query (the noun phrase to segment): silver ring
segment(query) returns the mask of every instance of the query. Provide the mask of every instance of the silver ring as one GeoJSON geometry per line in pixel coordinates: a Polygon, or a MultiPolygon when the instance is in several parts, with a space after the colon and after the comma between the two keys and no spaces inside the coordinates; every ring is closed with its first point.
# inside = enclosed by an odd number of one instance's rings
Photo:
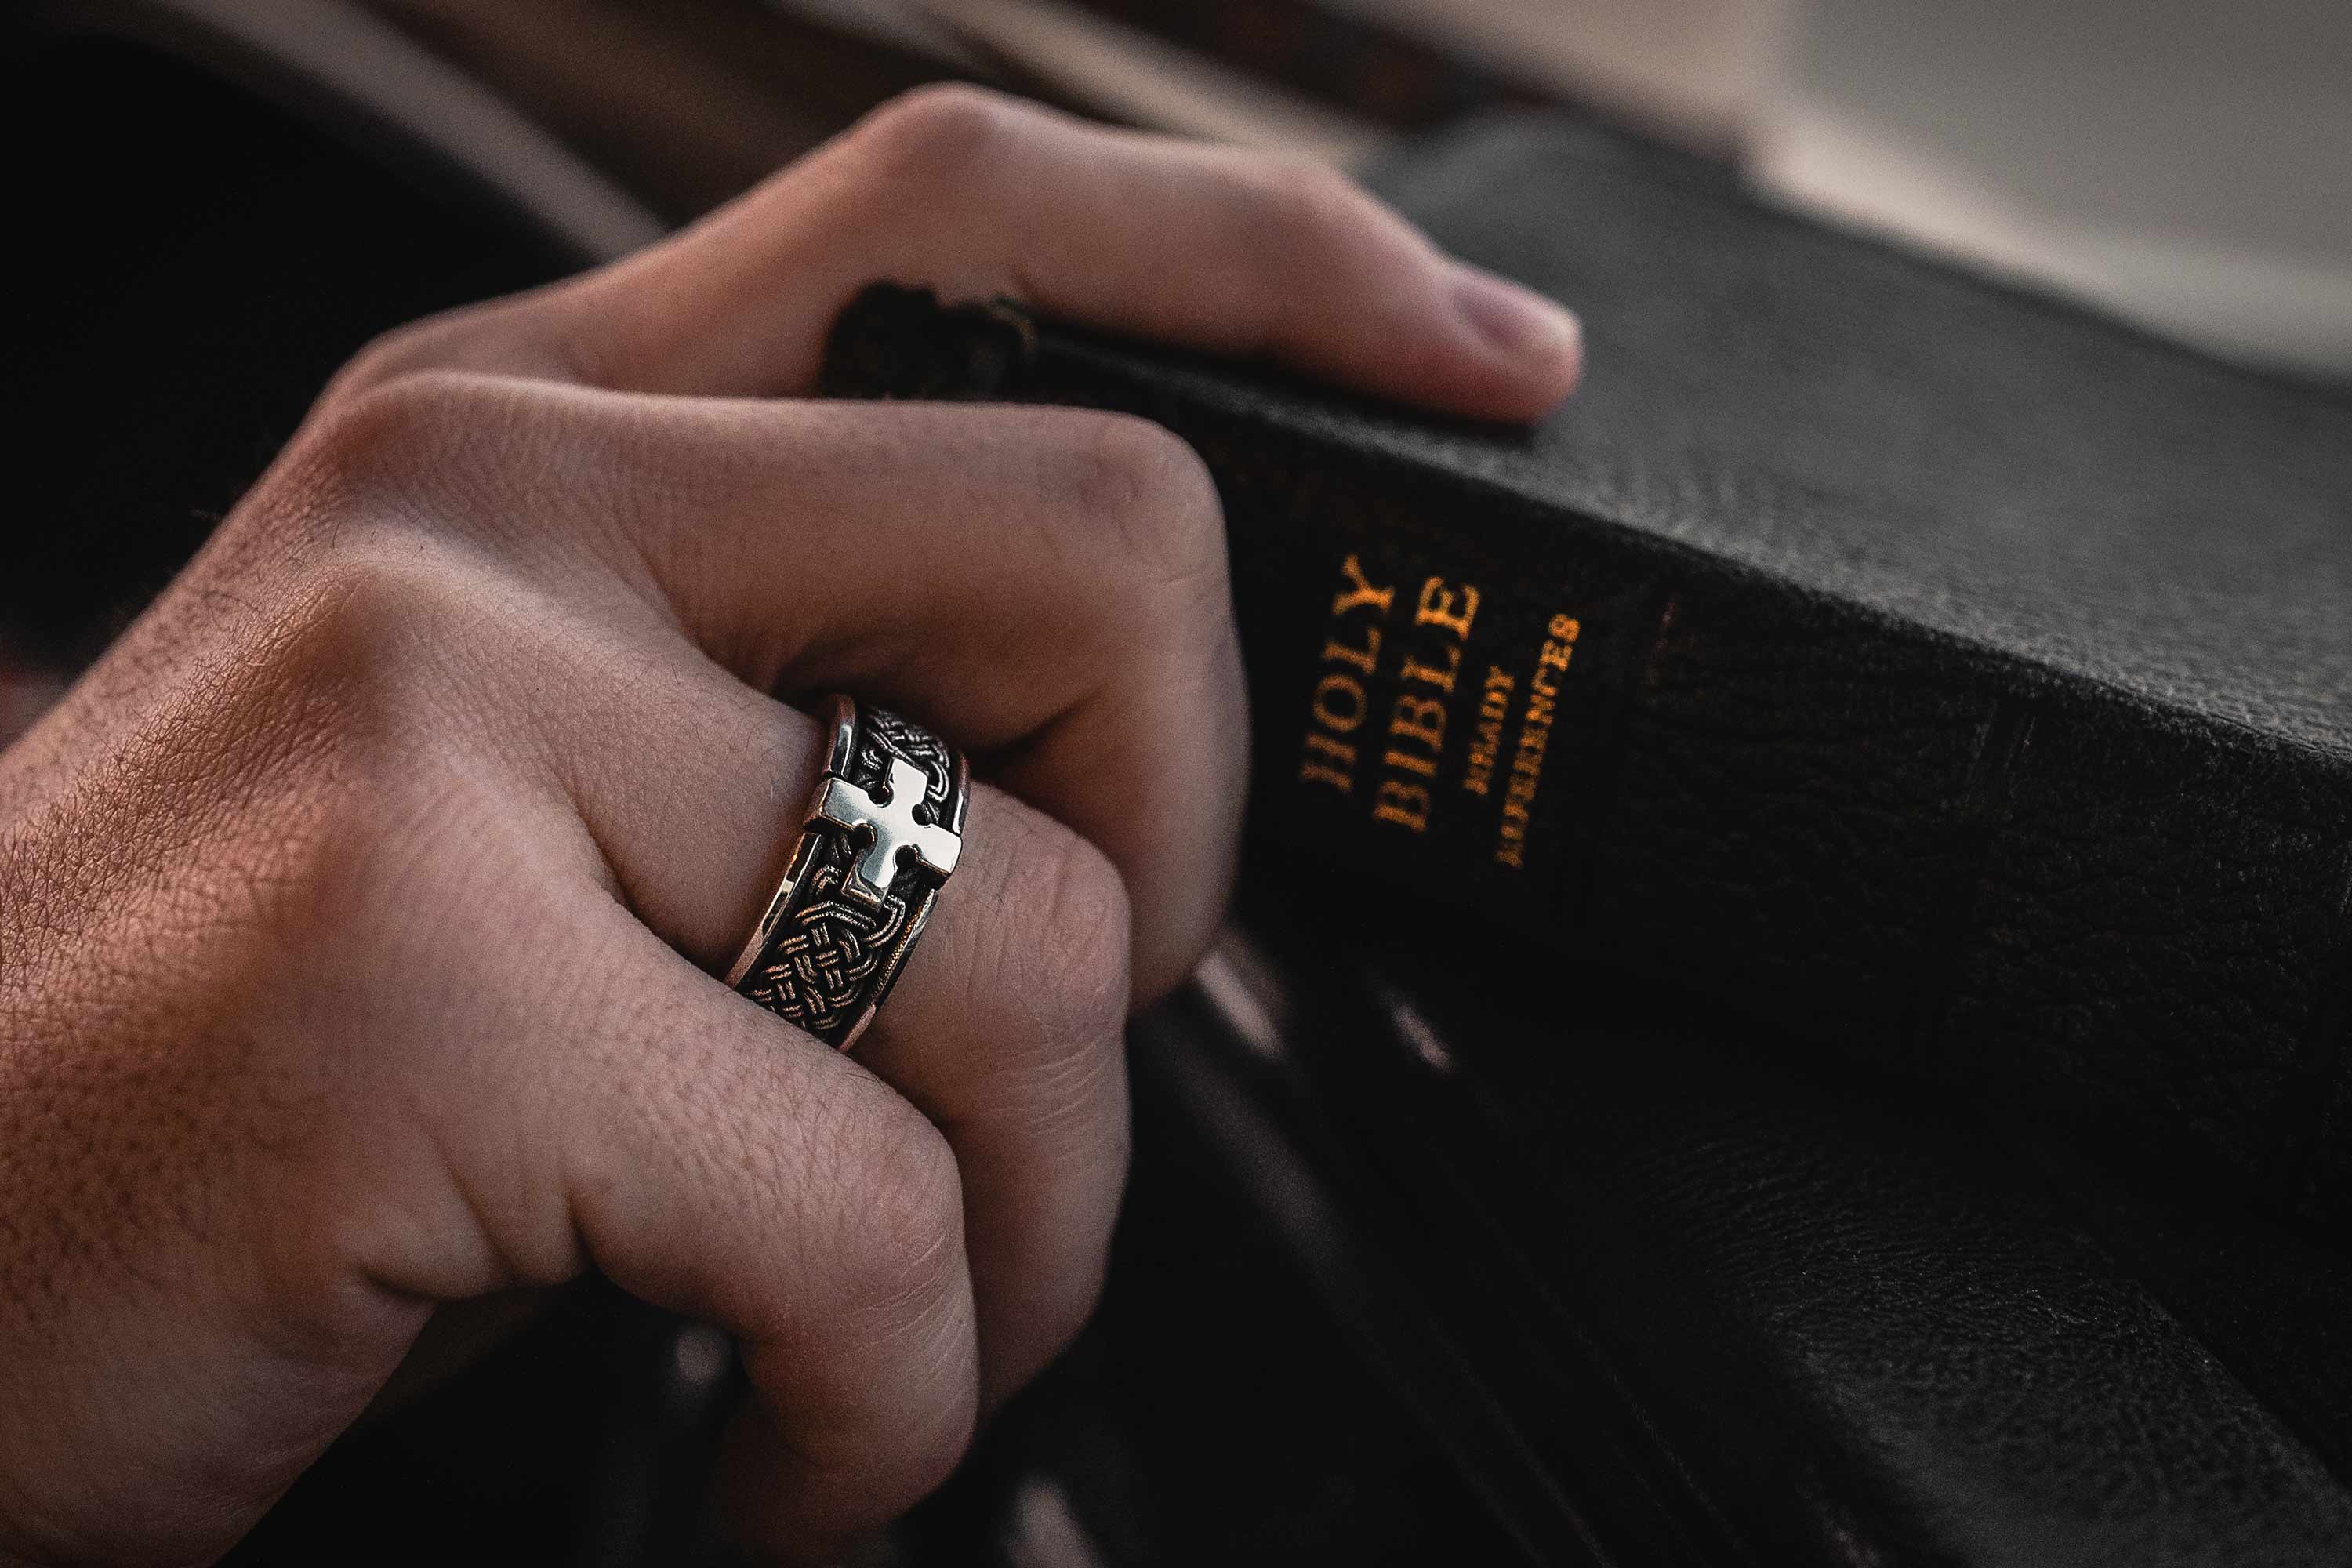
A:
{"type": "Polygon", "coordinates": [[[870,1022],[898,977],[960,857],[969,792],[969,768],[962,756],[929,731],[886,710],[835,695],[830,700],[828,755],[780,884],[728,976],[729,985],[820,1039],[846,1051],[870,1022]]]}

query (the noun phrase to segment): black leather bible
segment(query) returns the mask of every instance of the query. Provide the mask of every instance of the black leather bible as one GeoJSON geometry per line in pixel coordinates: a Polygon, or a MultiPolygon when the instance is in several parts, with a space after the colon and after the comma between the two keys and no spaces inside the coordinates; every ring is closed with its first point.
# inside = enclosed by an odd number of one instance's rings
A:
{"type": "Polygon", "coordinates": [[[1533,432],[1444,424],[1245,368],[878,289],[844,316],[827,371],[835,393],[1058,401],[1144,414],[1190,440],[1215,473],[1226,508],[1255,711],[1254,834],[1370,872],[1395,889],[1394,920],[1462,921],[1696,988],[1804,1037],[2141,1155],[2190,1153],[2277,1204],[2334,1226],[2352,1214],[2352,1058],[2345,1050],[2352,829],[2352,395],[2241,370],[2066,307],[1761,205],[1715,164],[1568,121],[1521,117],[1452,132],[1390,162],[1370,183],[1450,249],[1562,299],[1584,316],[1590,371],[1578,397],[1533,432]]]}
{"type": "MultiPolygon", "coordinates": [[[[2011,1133],[1941,1095],[1868,1083],[1687,999],[1580,972],[1572,963],[1498,975],[1476,933],[1452,942],[1329,900],[1329,879],[1245,880],[1240,921],[1191,994],[1136,1024],[1139,1171],[1192,1194],[1226,1192],[1271,1233],[1346,1346],[1414,1413],[1521,1552],[1369,1554],[1372,1561],[1571,1563],[1646,1568],[2345,1563],[2352,1536],[2351,1258],[2300,1241],[2192,1186],[2136,1191],[2065,1151],[2011,1133]]],[[[1258,1286],[1238,1338],[1263,1338],[1258,1286]]],[[[1149,1407],[1161,1424],[1191,1396],[1181,1392],[1149,1407]]]]}

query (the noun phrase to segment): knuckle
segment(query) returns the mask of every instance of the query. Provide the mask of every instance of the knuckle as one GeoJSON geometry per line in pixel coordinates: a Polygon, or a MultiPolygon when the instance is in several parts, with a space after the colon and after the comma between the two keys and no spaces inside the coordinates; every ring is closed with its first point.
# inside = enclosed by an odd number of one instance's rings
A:
{"type": "Polygon", "coordinates": [[[338,372],[319,401],[321,407],[335,407],[394,382],[436,372],[519,370],[566,378],[577,372],[562,353],[558,301],[570,298],[570,290],[559,289],[485,301],[429,316],[389,330],[368,342],[338,372]]]}
{"type": "Polygon", "coordinates": [[[1161,426],[1134,416],[1105,414],[1077,419],[1066,472],[1066,504],[1081,529],[1108,535],[1137,569],[1129,579],[1150,586],[1194,585],[1223,590],[1226,559],[1222,505],[1207,467],[1189,445],[1161,426]]]}
{"type": "Polygon", "coordinates": [[[1016,854],[1007,906],[1016,918],[1004,922],[1008,930],[1026,928],[1019,960],[1006,964],[1015,993],[1034,998],[1033,1026],[1047,1047],[1045,1061],[1083,1062],[1117,1054],[1129,997],[1130,912],[1123,881],[1110,861],[1088,840],[1058,826],[1040,824],[1016,854]]]}
{"type": "Polygon", "coordinates": [[[412,925],[403,911],[421,876],[445,867],[438,851],[499,818],[460,793],[484,790],[453,757],[446,696],[414,652],[436,616],[418,602],[413,574],[341,566],[285,609],[216,712],[223,734],[219,771],[238,779],[252,848],[243,867],[240,897],[255,919],[296,950],[315,955],[367,932],[371,943],[412,925]]]}
{"type": "Polygon", "coordinates": [[[846,1310],[890,1329],[932,1321],[957,1305],[963,1273],[964,1220],[961,1178],[953,1151],[942,1132],[909,1104],[877,1082],[853,1109],[856,1174],[846,1186],[855,1194],[845,1252],[851,1262],[839,1277],[846,1310]]]}
{"type": "Polygon", "coordinates": [[[450,600],[457,591],[450,568],[428,544],[415,549],[365,548],[345,540],[325,552],[309,571],[307,586],[277,638],[288,663],[306,687],[382,695],[404,693],[413,686],[407,657],[450,619],[450,600]]]}
{"type": "Polygon", "coordinates": [[[568,528],[551,527],[557,492],[585,501],[626,467],[624,458],[606,468],[593,446],[571,449],[572,462],[551,460],[582,417],[562,392],[504,376],[437,366],[404,373],[320,409],[298,437],[254,525],[278,543],[297,543],[310,560],[432,550],[436,544],[468,546],[502,560],[573,555],[594,531],[577,521],[604,515],[592,506],[582,505],[568,528]],[[518,453],[538,458],[535,469],[517,464],[518,453]]]}
{"type": "Polygon", "coordinates": [[[984,165],[996,150],[999,137],[1015,133],[1025,117],[1013,100],[1002,94],[967,83],[948,82],[927,85],[900,95],[870,112],[852,132],[852,142],[886,179],[926,181],[947,179],[984,165]]]}
{"type": "Polygon", "coordinates": [[[1298,239],[1346,234],[1360,228],[1375,208],[1372,199],[1347,175],[1328,165],[1303,156],[1281,155],[1249,160],[1243,167],[1236,186],[1241,219],[1258,234],[1273,237],[1285,247],[1295,246],[1298,239]]]}
{"type": "Polygon", "coordinates": [[[501,424],[498,399],[487,377],[434,367],[396,374],[327,406],[300,438],[300,456],[305,468],[327,480],[339,496],[412,495],[425,480],[446,475],[453,465],[467,465],[501,424]]]}
{"type": "Polygon", "coordinates": [[[419,837],[436,837],[432,820],[446,814],[415,810],[414,797],[439,789],[464,770],[452,768],[465,748],[453,743],[454,721],[476,697],[458,673],[467,666],[488,663],[486,643],[502,636],[464,572],[428,542],[415,551],[339,547],[310,571],[307,586],[272,630],[268,643],[274,710],[288,716],[299,752],[296,762],[314,772],[322,805],[343,825],[337,837],[380,841],[414,828],[419,837]]]}
{"type": "Polygon", "coordinates": [[[367,342],[339,372],[320,402],[331,406],[353,400],[400,377],[432,367],[441,358],[448,335],[446,319],[433,316],[391,329],[367,342]]]}
{"type": "Polygon", "coordinates": [[[801,1232],[802,1246],[814,1239],[821,1252],[800,1273],[809,1295],[784,1304],[776,1342],[790,1347],[806,1374],[845,1405],[846,1419],[799,1446],[803,1458],[852,1483],[887,1516],[928,1493],[954,1468],[969,1444],[976,1417],[978,1342],[965,1266],[961,1179],[944,1135],[878,1080],[851,1079],[831,1100],[826,1137],[836,1169],[825,1184],[839,1207],[835,1235],[821,1239],[801,1232]],[[893,1412],[886,1426],[871,1419],[877,1407],[893,1412]]]}

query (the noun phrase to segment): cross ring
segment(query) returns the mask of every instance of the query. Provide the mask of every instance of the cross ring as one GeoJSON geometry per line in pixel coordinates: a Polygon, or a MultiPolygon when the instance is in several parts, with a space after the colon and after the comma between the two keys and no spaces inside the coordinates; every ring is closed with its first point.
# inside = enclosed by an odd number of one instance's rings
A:
{"type": "Polygon", "coordinates": [[[818,1038],[846,1051],[871,1020],[895,983],[959,857],[970,789],[966,760],[929,731],[878,708],[836,695],[828,703],[828,760],[812,796],[781,882],[728,976],[728,984],[818,1038]]]}

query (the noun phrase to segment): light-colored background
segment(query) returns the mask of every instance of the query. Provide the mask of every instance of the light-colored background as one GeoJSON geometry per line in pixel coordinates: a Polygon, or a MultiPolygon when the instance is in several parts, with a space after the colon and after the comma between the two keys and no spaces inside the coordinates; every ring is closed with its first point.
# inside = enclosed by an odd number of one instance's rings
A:
{"type": "MultiPolygon", "coordinates": [[[[1740,158],[1761,191],[2100,303],[2162,331],[2253,361],[2352,374],[2352,0],[1326,0],[1517,76],[1547,80],[1583,101],[1740,158]]],[[[827,9],[916,19],[1010,44],[1053,68],[1105,80],[1122,31],[1047,0],[825,0],[827,9]]],[[[1143,47],[1130,74],[1160,84],[1118,104],[1128,114],[1186,129],[1286,139],[1345,159],[1363,146],[1330,117],[1297,110],[1286,123],[1275,94],[1254,95],[1270,112],[1260,121],[1217,100],[1218,72],[1143,47]]]]}

